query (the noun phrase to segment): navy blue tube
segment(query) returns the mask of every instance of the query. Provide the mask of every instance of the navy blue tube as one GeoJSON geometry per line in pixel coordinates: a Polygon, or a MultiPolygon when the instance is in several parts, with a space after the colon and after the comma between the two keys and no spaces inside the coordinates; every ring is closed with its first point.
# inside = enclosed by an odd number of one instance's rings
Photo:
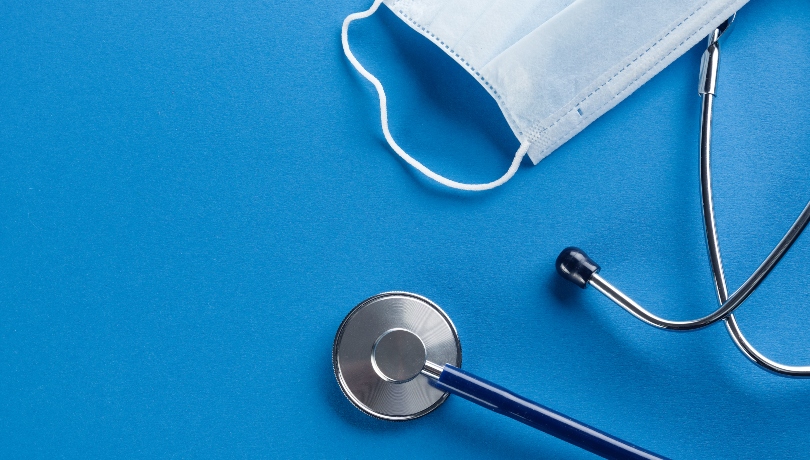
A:
{"type": "Polygon", "coordinates": [[[520,396],[499,386],[475,376],[451,365],[446,363],[439,378],[435,383],[436,387],[462,397],[481,406],[507,416],[605,458],[612,459],[661,459],[665,458],[619,439],[520,396]]]}

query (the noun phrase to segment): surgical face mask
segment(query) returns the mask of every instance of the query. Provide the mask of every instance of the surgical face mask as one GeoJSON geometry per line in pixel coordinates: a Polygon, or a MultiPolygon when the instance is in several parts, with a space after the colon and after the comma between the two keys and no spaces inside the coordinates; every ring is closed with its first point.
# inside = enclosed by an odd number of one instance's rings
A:
{"type": "Polygon", "coordinates": [[[376,0],[367,11],[351,14],[343,22],[342,35],[343,51],[356,69],[375,86],[379,95],[383,133],[391,148],[407,162],[430,178],[449,187],[467,190],[487,190],[503,184],[513,176],[526,154],[535,164],[617,104],[707,35],[745,4],[746,0],[376,0]],[[357,61],[348,45],[348,27],[352,21],[371,16],[382,2],[402,20],[442,49],[477,80],[498,103],[504,116],[521,144],[508,171],[500,179],[484,184],[463,184],[438,175],[407,154],[394,140],[388,128],[386,99],[382,84],[357,61]]]}

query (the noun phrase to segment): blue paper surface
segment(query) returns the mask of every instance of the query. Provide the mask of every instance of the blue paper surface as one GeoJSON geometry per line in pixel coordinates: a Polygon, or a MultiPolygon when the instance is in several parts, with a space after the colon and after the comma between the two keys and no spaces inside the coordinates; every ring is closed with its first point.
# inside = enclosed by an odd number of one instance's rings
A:
{"type": "MultiPolygon", "coordinates": [[[[331,372],[331,345],[337,326],[354,304],[385,290],[408,290],[428,297],[444,308],[460,331],[465,369],[638,445],[674,458],[801,458],[810,452],[810,381],[773,376],[750,363],[735,349],[721,324],[692,333],[672,333],[645,326],[591,289],[580,291],[554,274],[554,258],[567,245],[581,246],[603,266],[603,276],[661,316],[680,319],[707,314],[716,306],[701,224],[697,148],[700,100],[696,92],[700,45],[535,167],[526,161],[513,179],[500,189],[479,194],[448,191],[425,180],[396,157],[382,140],[376,94],[342,56],[339,27],[346,14],[367,8],[370,2],[141,2],[4,2],[0,15],[0,458],[413,458],[424,455],[461,458],[590,458],[585,452],[455,397],[425,418],[401,424],[365,417],[343,397],[331,372]]],[[[738,287],[766,256],[810,198],[810,6],[804,1],[752,0],[738,15],[736,28],[723,47],[715,125],[714,178],[718,228],[730,289],[738,287]]],[[[494,101],[461,67],[383,8],[350,28],[355,54],[388,88],[392,133],[407,151],[440,173],[459,181],[488,182],[505,172],[518,145],[494,101]]],[[[810,364],[810,236],[805,234],[739,312],[737,319],[753,344],[771,357],[793,364],[810,364]]]]}

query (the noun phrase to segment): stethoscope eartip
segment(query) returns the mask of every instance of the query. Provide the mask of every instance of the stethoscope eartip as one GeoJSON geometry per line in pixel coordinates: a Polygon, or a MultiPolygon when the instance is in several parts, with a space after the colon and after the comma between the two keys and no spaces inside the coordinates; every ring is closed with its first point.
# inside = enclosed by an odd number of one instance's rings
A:
{"type": "Polygon", "coordinates": [[[599,272],[600,266],[596,263],[583,251],[576,247],[566,247],[557,258],[555,263],[557,271],[562,277],[571,282],[584,289],[590,280],[593,274],[599,272]]]}

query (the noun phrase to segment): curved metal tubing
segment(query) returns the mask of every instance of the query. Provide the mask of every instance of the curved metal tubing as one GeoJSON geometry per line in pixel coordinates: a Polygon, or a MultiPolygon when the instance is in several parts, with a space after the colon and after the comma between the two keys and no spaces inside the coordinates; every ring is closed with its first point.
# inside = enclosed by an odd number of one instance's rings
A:
{"type": "Polygon", "coordinates": [[[700,179],[703,220],[708,252],[716,291],[720,307],[709,315],[691,321],[671,321],[652,314],[604,279],[598,274],[600,267],[577,247],[569,247],[562,251],[556,262],[558,274],[584,289],[589,283],[614,302],[645,323],[663,329],[684,331],[702,328],[723,319],[734,343],[746,357],[766,370],[780,375],[796,377],[810,377],[810,366],[799,366],[785,365],[771,360],[755,349],[744,336],[733,313],[764,280],[793,244],[810,222],[810,201],[805,207],[783,237],[762,263],[740,288],[729,297],[720,252],[713,206],[711,176],[711,137],[713,104],[716,88],[720,54],[719,38],[727,33],[733,21],[734,16],[721,25],[709,38],[708,46],[702,58],[699,92],[703,97],[701,116],[700,145],[700,179]]]}
{"type": "Polygon", "coordinates": [[[744,355],[753,362],[768,371],[782,376],[795,377],[810,377],[810,366],[798,366],[781,364],[768,358],[755,349],[744,337],[733,315],[730,315],[725,321],[727,329],[733,341],[744,355]]]}
{"type": "MultiPolygon", "coordinates": [[[[749,359],[771,371],[788,375],[810,375],[810,366],[786,366],[773,362],[753,348],[744,337],[733,316],[733,311],[741,305],[765,279],[801,234],[810,221],[810,201],[805,207],[784,236],[752,275],[729,297],[724,275],[715,222],[711,183],[711,135],[713,100],[715,94],[720,51],[718,40],[733,22],[733,16],[718,28],[709,38],[708,46],[702,60],[699,93],[703,95],[700,138],[700,169],[702,210],[708,250],[716,290],[720,306],[716,311],[704,317],[687,321],[674,321],[655,316],[597,274],[600,268],[583,253],[579,252],[572,270],[561,266],[558,258],[558,269],[563,276],[583,287],[587,284],[593,285],[596,289],[643,322],[662,329],[685,331],[705,327],[721,320],[726,320],[727,327],[735,343],[749,359]]],[[[570,250],[579,251],[575,248],[566,248],[570,250]]]]}
{"type": "MultiPolygon", "coordinates": [[[[700,137],[700,169],[702,206],[707,247],[718,300],[721,306],[728,303],[728,291],[724,273],[717,232],[713,205],[711,173],[711,139],[712,111],[715,83],[713,83],[710,91],[703,92],[702,117],[700,137]]],[[[736,346],[750,360],[768,371],[781,375],[795,377],[810,377],[810,366],[799,366],[785,365],[771,360],[755,349],[744,336],[733,314],[729,313],[725,320],[727,330],[736,346]]],[[[769,256],[776,254],[775,260],[778,261],[796,240],[806,226],[810,217],[810,202],[769,256]]],[[[715,47],[716,60],[713,71],[715,75],[710,79],[716,83],[716,64],[719,59],[719,49],[711,36],[707,53],[715,47]]],[[[751,277],[760,276],[762,280],[770,270],[760,274],[761,266],[751,277]]]]}
{"type": "MultiPolygon", "coordinates": [[[[722,263],[719,257],[719,248],[717,248],[717,260],[712,255],[712,243],[709,244],[713,273],[720,273],[724,295],[721,301],[725,300],[717,310],[706,316],[694,320],[684,321],[674,321],[665,319],[652,314],[596,273],[592,274],[588,283],[634,316],[648,324],[663,329],[684,331],[702,328],[724,319],[728,316],[747,299],[769,274],[802,232],[810,220],[810,201],[782,239],[758,268],[743,284],[739,289],[726,299],[727,294],[724,280],[722,280],[722,263]],[[719,268],[716,272],[715,265],[719,268]]],[[[713,238],[715,249],[717,245],[716,230],[707,231],[707,239],[713,238]]],[[[711,213],[711,223],[713,223],[713,209],[708,209],[711,213]]],[[[718,297],[721,292],[718,288],[718,297]]]]}

